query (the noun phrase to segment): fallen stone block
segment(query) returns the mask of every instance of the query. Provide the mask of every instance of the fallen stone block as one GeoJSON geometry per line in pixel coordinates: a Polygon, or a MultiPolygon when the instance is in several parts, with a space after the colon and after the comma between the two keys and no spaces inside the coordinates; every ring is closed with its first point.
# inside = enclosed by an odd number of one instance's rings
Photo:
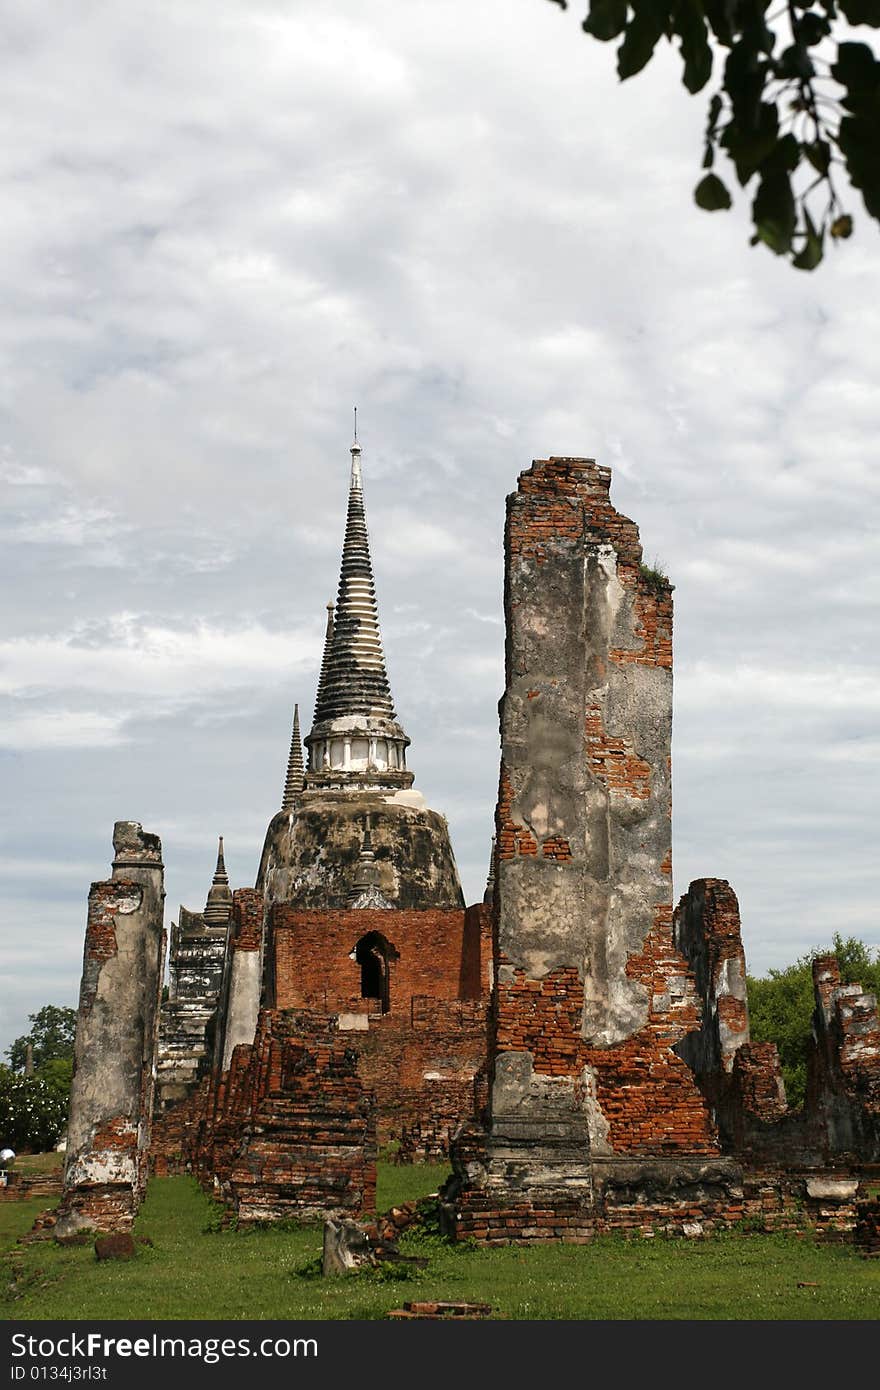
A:
{"type": "Polygon", "coordinates": [[[130,1233],[117,1233],[99,1237],[95,1240],[94,1245],[96,1257],[99,1261],[108,1260],[127,1260],[133,1258],[135,1254],[135,1242],[130,1233]]]}
{"type": "Polygon", "coordinates": [[[371,1234],[369,1229],[352,1220],[344,1218],[337,1221],[331,1218],[325,1222],[324,1229],[322,1271],[325,1276],[346,1273],[365,1267],[374,1267],[383,1263],[406,1264],[416,1268],[425,1268],[429,1262],[421,1257],[406,1256],[391,1242],[371,1234]]]}

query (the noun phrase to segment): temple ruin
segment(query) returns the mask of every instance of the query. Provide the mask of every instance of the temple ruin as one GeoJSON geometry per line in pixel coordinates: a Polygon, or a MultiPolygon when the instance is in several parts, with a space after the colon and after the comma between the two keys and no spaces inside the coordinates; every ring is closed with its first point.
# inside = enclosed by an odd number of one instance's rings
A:
{"type": "Polygon", "coordinates": [[[815,962],[816,1003],[806,1108],[789,1112],[775,1047],[750,1041],[744,953],[736,893],[723,879],[699,879],[673,908],[671,842],[672,590],[667,579],[644,565],[638,528],[611,505],[610,471],[585,458],[534,461],[508,501],[505,547],[506,677],[500,709],[501,761],[491,872],[484,901],[465,907],[445,819],[417,793],[386,670],[365,515],[360,446],[354,444],[337,598],[329,605],[312,727],[303,741],[296,704],[279,809],[269,823],[253,888],[230,888],[221,847],[203,911],[182,909],[171,933],[169,994],[159,1014],[162,873],[159,843],[130,822],[118,824],[113,878],[90,896],[63,1221],[125,1230],[143,1190],[147,1144],[154,1172],[191,1171],[242,1221],[358,1215],[374,1208],[376,1153],[394,1150],[401,1160],[451,1157],[453,1174],[440,1197],[447,1233],[489,1245],[588,1239],[608,1229],[696,1234],[752,1217],[781,1230],[801,1219],[836,1234],[878,1225],[858,1204],[863,1176],[880,1163],[880,1024],[874,997],[840,981],[832,957],[815,962]]]}

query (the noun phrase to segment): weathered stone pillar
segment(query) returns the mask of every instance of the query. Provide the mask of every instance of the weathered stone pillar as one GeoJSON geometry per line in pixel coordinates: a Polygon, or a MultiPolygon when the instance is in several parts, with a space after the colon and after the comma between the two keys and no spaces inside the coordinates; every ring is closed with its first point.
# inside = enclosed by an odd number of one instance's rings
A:
{"type": "Polygon", "coordinates": [[[137,822],[116,822],[113,839],[115,855],[111,879],[91,885],[76,1037],[63,1194],[55,1234],[62,1239],[83,1230],[128,1231],[145,1191],[157,1047],[158,1019],[164,958],[163,869],[159,836],[145,833],[137,822]]]}
{"type": "Polygon", "coordinates": [[[671,815],[672,589],[665,578],[644,566],[637,528],[609,502],[610,471],[587,459],[553,458],[533,463],[508,501],[505,574],[506,688],[500,707],[502,759],[496,826],[496,1010],[489,1129],[483,1141],[465,1134],[456,1165],[464,1195],[454,1219],[461,1233],[487,1239],[587,1239],[597,1224],[615,1224],[614,1190],[640,1211],[678,1204],[669,1196],[682,1179],[694,1199],[709,1177],[705,1162],[719,1151],[706,1103],[673,1046],[700,1020],[692,976],[672,943],[671,815]],[[669,1159],[696,1158],[698,1173],[671,1165],[669,1159]]]}
{"type": "Polygon", "coordinates": [[[261,893],[250,889],[238,889],[233,894],[232,924],[228,943],[220,1020],[218,1024],[215,1066],[221,1072],[228,1071],[236,1045],[253,1043],[260,1011],[262,984],[264,898],[261,893]]]}

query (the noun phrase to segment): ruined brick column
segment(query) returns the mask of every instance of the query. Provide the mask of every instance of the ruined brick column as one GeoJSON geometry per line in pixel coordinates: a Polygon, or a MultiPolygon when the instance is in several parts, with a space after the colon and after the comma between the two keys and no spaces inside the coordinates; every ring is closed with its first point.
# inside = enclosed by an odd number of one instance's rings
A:
{"type": "Polygon", "coordinates": [[[843,985],[835,956],[816,956],[812,965],[815,1005],[807,1064],[807,1111],[815,1116],[827,1160],[834,1162],[844,1159],[880,1164],[880,1020],[877,997],[857,984],[843,985]]]}
{"type": "Polygon", "coordinates": [[[695,972],[696,984],[703,1003],[702,1027],[684,1040],[677,1050],[697,1073],[732,1073],[736,1051],[750,1042],[745,956],[742,942],[739,907],[735,893],[726,880],[701,879],[693,881],[679,903],[674,920],[674,940],[695,972]]]}
{"type": "Polygon", "coordinates": [[[751,1043],[750,1037],[746,966],[737,896],[726,880],[706,878],[693,881],[675,909],[673,939],[693,970],[702,1006],[701,1029],[687,1034],[675,1050],[689,1064],[718,1124],[723,1145],[744,1160],[775,1162],[777,1148],[786,1145],[793,1149],[796,1142],[791,1124],[783,1132],[776,1123],[787,1115],[785,1090],[777,1049],[773,1043],[751,1043]]]}
{"type": "Polygon", "coordinates": [[[460,1195],[449,1217],[456,1232],[487,1240],[585,1238],[602,1225],[642,1224],[652,1213],[729,1205],[736,1174],[726,1171],[707,1106],[689,1068],[671,1049],[700,1020],[692,976],[672,942],[671,843],[672,600],[670,583],[643,565],[638,529],[609,502],[610,471],[587,459],[553,458],[533,463],[508,501],[505,574],[506,690],[500,706],[502,759],[497,817],[495,1016],[489,1132],[463,1134],[456,1162],[460,1195]]]}
{"type": "Polygon", "coordinates": [[[233,893],[232,926],[228,942],[215,1049],[215,1068],[224,1073],[228,1070],[236,1045],[253,1043],[260,1009],[262,982],[262,958],[264,899],[256,890],[240,889],[233,893]]]}
{"type": "Polygon", "coordinates": [[[90,890],[76,1040],[63,1193],[55,1233],[61,1240],[88,1229],[115,1232],[129,1230],[145,1190],[156,1061],[159,1007],[164,957],[163,902],[163,868],[159,836],[145,833],[139,823],[123,821],[114,826],[112,879],[93,884],[90,890]]]}

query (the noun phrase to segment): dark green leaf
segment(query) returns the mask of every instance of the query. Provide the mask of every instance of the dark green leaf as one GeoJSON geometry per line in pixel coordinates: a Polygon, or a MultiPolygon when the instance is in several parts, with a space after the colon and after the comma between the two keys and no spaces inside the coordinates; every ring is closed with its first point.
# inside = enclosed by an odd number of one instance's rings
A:
{"type": "Polygon", "coordinates": [[[821,262],[823,255],[824,230],[818,234],[807,209],[804,209],[804,213],[806,233],[804,246],[798,254],[793,257],[792,265],[796,268],[809,271],[814,269],[821,262]]]}
{"type": "Polygon", "coordinates": [[[728,0],[704,0],[703,9],[712,32],[720,43],[727,48],[732,46],[734,39],[731,23],[731,6],[728,0]]]}
{"type": "Polygon", "coordinates": [[[710,135],[714,134],[723,105],[722,99],[720,95],[716,93],[711,99],[709,105],[707,125],[707,134],[710,135]]]}
{"type": "Polygon", "coordinates": [[[880,3],[876,0],[840,0],[840,8],[850,24],[856,25],[863,24],[876,28],[880,26],[880,3]]]}
{"type": "Polygon", "coordinates": [[[773,168],[763,173],[752,207],[753,220],[758,238],[777,254],[783,254],[790,251],[796,223],[795,205],[788,173],[781,169],[773,168]]]}
{"type": "Polygon", "coordinates": [[[609,41],[622,32],[626,25],[628,5],[626,0],[590,0],[589,15],[583,23],[583,30],[602,41],[609,41]]]}
{"type": "Polygon", "coordinates": [[[725,63],[724,86],[730,98],[735,120],[745,130],[756,123],[763,93],[769,70],[769,65],[753,42],[741,38],[733,47],[725,63]]]}
{"type": "Polygon", "coordinates": [[[880,87],[880,64],[869,47],[865,44],[847,42],[839,44],[837,60],[831,69],[833,77],[848,90],[842,104],[851,112],[863,112],[869,110],[876,100],[880,87]]]}
{"type": "Polygon", "coordinates": [[[808,80],[814,75],[814,66],[808,54],[806,47],[800,44],[793,44],[784,50],[773,66],[777,76],[785,78],[808,80]]]}
{"type": "Polygon", "coordinates": [[[721,143],[733,159],[740,184],[744,186],[765,160],[776,148],[778,137],[778,114],[776,106],[770,103],[763,102],[758,106],[755,123],[731,121],[721,138],[721,143]]]}
{"type": "Polygon", "coordinates": [[[847,170],[853,186],[861,190],[866,209],[872,217],[880,219],[880,158],[878,154],[880,135],[880,119],[877,114],[870,113],[863,116],[846,116],[841,122],[838,138],[838,145],[845,158],[847,170]]]}
{"type": "Polygon", "coordinates": [[[797,42],[810,46],[815,45],[830,33],[831,27],[827,17],[814,11],[809,11],[800,17],[797,23],[797,42]]]}
{"type": "Polygon", "coordinates": [[[633,0],[635,13],[628,23],[623,42],[618,52],[617,67],[619,77],[623,80],[641,71],[651,58],[655,47],[661,36],[667,31],[669,19],[668,8],[659,0],[633,0]]]}
{"type": "Polygon", "coordinates": [[[683,84],[692,95],[703,88],[711,75],[712,67],[712,52],[708,40],[707,25],[700,0],[680,0],[673,21],[675,31],[680,37],[680,50],[684,61],[683,84]]]}
{"type": "Polygon", "coordinates": [[[767,170],[790,172],[797,168],[801,157],[801,146],[793,134],[789,132],[779,139],[775,149],[765,162],[762,171],[767,170]]]}
{"type": "Polygon", "coordinates": [[[850,215],[846,214],[837,217],[832,223],[830,229],[831,236],[836,239],[846,239],[851,236],[853,228],[853,220],[850,215]]]}
{"type": "Polygon", "coordinates": [[[694,192],[694,196],[697,206],[704,210],[710,211],[730,209],[732,200],[729,193],[719,176],[709,173],[697,185],[694,192]]]}
{"type": "Polygon", "coordinates": [[[803,151],[812,167],[821,175],[827,174],[830,165],[831,149],[828,141],[818,139],[812,143],[803,145],[803,151]]]}

